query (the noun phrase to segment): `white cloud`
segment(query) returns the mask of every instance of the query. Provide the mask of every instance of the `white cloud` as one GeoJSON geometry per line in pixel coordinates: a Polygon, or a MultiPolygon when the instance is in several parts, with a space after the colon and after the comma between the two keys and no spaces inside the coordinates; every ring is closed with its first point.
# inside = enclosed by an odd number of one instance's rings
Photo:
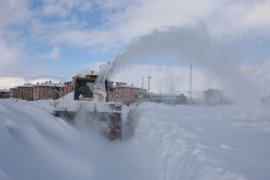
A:
{"type": "Polygon", "coordinates": [[[269,1],[264,0],[248,1],[241,0],[237,1],[221,1],[219,5],[215,7],[209,17],[205,20],[210,29],[212,33],[219,35],[225,35],[229,34],[231,35],[238,36],[247,33],[252,32],[252,31],[258,34],[265,33],[269,34],[270,19],[268,17],[270,16],[269,11],[270,13],[270,5],[269,1]]]}
{"type": "Polygon", "coordinates": [[[17,47],[13,45],[7,43],[3,40],[0,37],[0,62],[1,64],[0,69],[1,73],[6,72],[4,71],[16,70],[17,65],[16,67],[15,65],[19,63],[20,60],[24,60],[24,56],[20,49],[17,47]]]}
{"type": "Polygon", "coordinates": [[[124,12],[120,12],[114,16],[111,17],[111,21],[116,23],[115,26],[116,26],[115,30],[118,31],[119,35],[121,34],[121,37],[129,40],[135,37],[150,33],[151,32],[156,29],[160,29],[169,27],[174,26],[181,26],[179,25],[194,23],[194,18],[199,18],[204,19],[210,14],[212,10],[215,6],[217,2],[216,0],[199,1],[193,0],[171,0],[170,2],[162,0],[149,0],[147,1],[141,1],[137,4],[132,4],[130,8],[126,8],[124,12]]]}
{"type": "Polygon", "coordinates": [[[53,43],[64,43],[73,45],[77,46],[86,47],[102,44],[106,42],[108,40],[109,42],[109,38],[108,36],[109,34],[103,31],[99,31],[95,30],[91,31],[83,30],[69,30],[62,33],[57,34],[54,38],[53,36],[51,40],[53,43]]]}
{"type": "Polygon", "coordinates": [[[14,0],[1,0],[0,3],[0,27],[3,26],[11,24],[20,24],[26,21],[31,15],[31,13],[29,9],[28,8],[28,4],[27,0],[18,0],[20,1],[14,0]]]}
{"type": "Polygon", "coordinates": [[[60,58],[61,54],[61,53],[58,47],[56,46],[54,46],[52,50],[49,52],[40,56],[37,56],[36,59],[41,58],[39,59],[46,60],[56,60],[60,58]]]}
{"type": "Polygon", "coordinates": [[[37,39],[44,40],[55,45],[65,44],[69,44],[73,46],[88,47],[92,48],[96,47],[102,50],[109,50],[113,47],[129,44],[135,38],[152,32],[156,29],[163,29],[169,27],[174,27],[194,23],[194,19],[198,19],[202,20],[208,25],[211,32],[217,32],[222,34],[227,32],[232,33],[235,31],[247,31],[255,26],[259,29],[270,25],[269,19],[270,5],[270,1],[240,1],[210,0],[203,1],[191,0],[173,0],[169,1],[161,0],[142,0],[132,1],[116,0],[110,1],[106,0],[94,1],[80,0],[76,1],[54,0],[44,0],[40,11],[30,11],[27,6],[27,0],[18,1],[12,0],[11,1],[3,0],[1,7],[9,7],[3,8],[0,12],[1,21],[21,22],[28,17],[32,17],[31,32],[32,39],[37,39]],[[90,28],[84,25],[88,23],[86,19],[82,20],[80,15],[73,13],[76,12],[88,13],[92,11],[94,7],[100,11],[101,16],[99,20],[102,24],[98,27],[90,28]],[[62,17],[70,16],[69,20],[64,19],[58,19],[57,22],[46,22],[42,20],[43,15],[48,16],[56,15],[62,17]]]}
{"type": "Polygon", "coordinates": [[[101,51],[108,51],[129,43],[135,38],[150,33],[156,29],[160,29],[172,26],[178,26],[187,23],[194,23],[193,17],[203,18],[208,16],[215,4],[215,0],[209,0],[203,3],[197,3],[194,9],[193,4],[196,4],[194,0],[190,2],[186,0],[182,1],[173,0],[172,2],[168,3],[162,0],[154,1],[151,0],[147,1],[130,1],[124,2],[120,0],[116,0],[116,4],[121,4],[119,9],[112,3],[101,5],[102,3],[99,3],[100,9],[105,11],[102,18],[106,20],[101,27],[89,28],[82,28],[80,23],[82,23],[79,18],[77,22],[69,21],[71,22],[62,21],[58,23],[45,25],[39,24],[35,30],[37,35],[42,36],[48,41],[53,44],[68,44],[74,46],[97,48],[101,51]]]}
{"type": "Polygon", "coordinates": [[[20,77],[10,77],[6,76],[8,77],[0,77],[0,89],[6,89],[13,88],[17,86],[24,85],[22,84],[28,83],[37,84],[39,81],[39,83],[49,81],[56,82],[60,82],[59,80],[55,78],[51,78],[47,77],[35,79],[36,78],[32,79],[27,79],[20,77]]]}
{"type": "MultiPolygon", "coordinates": [[[[73,46],[77,46],[91,48],[98,48],[100,52],[110,50],[128,44],[138,37],[151,33],[156,30],[162,30],[171,27],[175,27],[189,24],[195,24],[197,20],[202,20],[209,28],[210,33],[219,35],[228,34],[236,35],[244,32],[248,32],[255,27],[259,30],[265,28],[269,23],[268,12],[270,12],[269,7],[269,2],[265,1],[256,1],[252,2],[242,1],[209,0],[205,1],[189,0],[171,0],[170,2],[163,0],[152,0],[142,1],[144,0],[131,1],[115,0],[113,4],[111,1],[104,0],[95,3],[99,5],[99,9],[102,15],[101,19],[102,25],[98,27],[90,28],[83,27],[84,22],[78,17],[73,22],[72,18],[70,22],[62,21],[41,27],[46,29],[43,34],[50,43],[55,44],[68,44],[73,46]],[[59,23],[64,23],[60,27],[59,23]]],[[[62,2],[61,7],[70,7],[65,9],[70,13],[72,8],[81,8],[78,4],[72,3],[68,5],[62,2]]]]}
{"type": "Polygon", "coordinates": [[[256,4],[252,7],[251,7],[249,12],[247,12],[243,19],[246,24],[253,26],[259,27],[263,27],[265,26],[269,28],[270,26],[270,1],[263,1],[256,4]]]}
{"type": "Polygon", "coordinates": [[[99,62],[95,62],[90,64],[88,64],[84,66],[91,70],[98,71],[100,67],[100,65],[104,64],[107,62],[103,62],[97,61],[99,62]]]}
{"type": "Polygon", "coordinates": [[[19,77],[0,77],[0,88],[2,88],[7,89],[12,88],[19,85],[23,85],[25,82],[25,80],[23,78],[19,77]]]}
{"type": "Polygon", "coordinates": [[[60,6],[52,5],[48,5],[46,6],[42,9],[42,13],[45,15],[51,16],[53,15],[57,15],[63,17],[68,15],[68,11],[67,10],[60,6]]]}
{"type": "MultiPolygon", "coordinates": [[[[147,1],[135,1],[135,3],[125,3],[119,0],[116,2],[125,4],[127,6],[121,8],[115,13],[115,5],[103,5],[102,8],[111,13],[104,13],[104,18],[106,21],[103,27],[91,29],[79,29],[74,27],[61,29],[57,32],[53,32],[50,37],[50,41],[53,43],[68,43],[76,46],[89,47],[99,46],[103,49],[109,49],[112,47],[119,46],[119,44],[127,44],[135,38],[149,33],[156,29],[166,28],[172,26],[178,26],[187,23],[194,23],[194,17],[204,18],[207,17],[216,3],[216,0],[209,0],[206,2],[200,2],[184,0],[182,1],[174,0],[169,3],[166,1],[161,0],[155,1],[151,0],[147,1]]],[[[54,30],[58,28],[56,28],[49,28],[54,30]]]]}
{"type": "Polygon", "coordinates": [[[92,9],[92,7],[93,3],[87,0],[73,0],[69,1],[63,0],[44,0],[43,3],[43,5],[41,11],[43,14],[44,15],[49,16],[53,16],[55,15],[61,17],[65,17],[69,15],[72,15],[72,10],[75,9],[76,9],[82,12],[88,11],[92,9]]]}

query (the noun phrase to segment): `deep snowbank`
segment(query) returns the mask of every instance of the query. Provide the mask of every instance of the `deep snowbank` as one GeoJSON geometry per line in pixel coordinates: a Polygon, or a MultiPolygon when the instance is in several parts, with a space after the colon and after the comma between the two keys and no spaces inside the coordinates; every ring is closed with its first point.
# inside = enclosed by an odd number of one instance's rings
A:
{"type": "Polygon", "coordinates": [[[72,127],[62,120],[51,115],[47,111],[53,104],[51,100],[47,101],[28,102],[20,100],[17,103],[16,100],[1,100],[0,105],[0,179],[12,179],[16,180],[43,179],[45,180],[50,179],[83,179],[143,179],[156,179],[150,168],[141,156],[129,142],[111,142],[95,134],[84,131],[82,129],[78,130],[72,127]],[[39,108],[43,106],[47,109],[45,111],[39,108]]]}
{"type": "Polygon", "coordinates": [[[91,176],[91,165],[84,159],[75,153],[71,153],[73,148],[77,143],[76,139],[79,135],[70,126],[60,119],[52,118],[50,114],[23,101],[17,102],[11,101],[1,102],[0,107],[1,120],[0,123],[0,141],[1,147],[0,160],[0,167],[4,173],[12,179],[72,179],[72,177],[77,177],[81,179],[91,176]]]}

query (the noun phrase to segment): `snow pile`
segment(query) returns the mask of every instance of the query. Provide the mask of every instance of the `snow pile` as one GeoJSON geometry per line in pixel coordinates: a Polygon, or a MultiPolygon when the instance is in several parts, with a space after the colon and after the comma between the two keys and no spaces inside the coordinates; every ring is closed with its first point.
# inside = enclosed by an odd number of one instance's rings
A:
{"type": "MultiPolygon", "coordinates": [[[[73,91],[69,93],[65,96],[56,100],[49,99],[47,100],[28,101],[26,101],[24,102],[30,104],[31,104],[40,108],[46,111],[51,114],[55,109],[55,106],[60,103],[65,103],[67,101],[73,100],[74,93],[73,91]]],[[[20,101],[25,101],[19,99],[17,100],[20,101]]]]}
{"type": "Polygon", "coordinates": [[[17,103],[7,101],[5,102],[1,102],[0,107],[1,120],[0,123],[0,142],[1,146],[0,161],[1,177],[9,177],[12,179],[74,179],[71,177],[76,177],[79,179],[85,179],[91,175],[91,164],[75,153],[71,153],[74,145],[78,144],[75,138],[79,136],[71,127],[62,120],[51,117],[51,115],[40,109],[27,104],[23,101],[17,103]]]}
{"type": "Polygon", "coordinates": [[[1,149],[0,154],[0,179],[26,180],[31,179],[71,179],[69,180],[78,179],[82,180],[97,179],[144,179],[155,180],[154,172],[151,172],[151,168],[147,166],[140,154],[136,153],[134,146],[128,142],[119,144],[119,142],[111,142],[96,134],[78,131],[61,119],[53,117],[50,113],[41,109],[42,104],[46,107],[50,107],[51,101],[47,100],[35,102],[20,101],[12,100],[0,100],[0,145],[1,149]]]}
{"type": "MultiPolygon", "coordinates": [[[[67,95],[63,97],[63,99],[68,100],[73,100],[74,96],[74,91],[71,92],[67,94],[67,95]]],[[[61,100],[61,99],[60,98],[60,100],[61,100]]]]}

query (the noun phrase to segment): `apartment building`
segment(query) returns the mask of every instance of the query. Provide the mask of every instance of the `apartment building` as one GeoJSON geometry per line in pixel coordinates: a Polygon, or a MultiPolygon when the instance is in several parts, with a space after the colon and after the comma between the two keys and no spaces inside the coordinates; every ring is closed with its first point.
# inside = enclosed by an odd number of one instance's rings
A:
{"type": "Polygon", "coordinates": [[[6,89],[0,89],[0,98],[9,98],[10,96],[9,97],[10,91],[6,89]]]}
{"type": "Polygon", "coordinates": [[[123,104],[127,105],[131,103],[142,101],[143,101],[143,96],[146,92],[146,90],[144,89],[139,88],[132,85],[128,85],[127,83],[122,83],[122,82],[120,83],[116,83],[113,87],[109,89],[108,94],[108,101],[122,102],[123,104]]]}
{"type": "Polygon", "coordinates": [[[63,96],[64,96],[64,84],[60,83],[54,83],[50,81],[42,83],[38,83],[34,86],[33,87],[33,100],[50,99],[58,99],[63,96]]]}
{"type": "Polygon", "coordinates": [[[30,83],[26,83],[26,84],[17,87],[18,91],[17,93],[18,97],[16,97],[24,100],[33,101],[33,89],[34,85],[30,83]]]}

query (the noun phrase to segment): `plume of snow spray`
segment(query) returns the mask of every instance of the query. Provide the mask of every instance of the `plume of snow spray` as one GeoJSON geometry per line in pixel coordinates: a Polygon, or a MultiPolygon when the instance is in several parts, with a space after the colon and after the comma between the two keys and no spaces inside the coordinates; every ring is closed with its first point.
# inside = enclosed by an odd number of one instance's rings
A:
{"type": "Polygon", "coordinates": [[[191,63],[202,69],[213,77],[217,78],[222,87],[229,95],[238,100],[247,100],[247,97],[253,97],[255,93],[255,88],[250,84],[250,80],[241,74],[241,64],[245,57],[243,53],[236,48],[240,43],[224,38],[215,38],[210,35],[207,29],[204,25],[200,24],[195,26],[189,26],[172,28],[162,31],[156,31],[148,35],[143,36],[126,48],[126,50],[115,58],[115,64],[111,72],[110,77],[112,77],[120,70],[138,64],[146,64],[161,63],[159,61],[171,62],[168,58],[173,56],[177,59],[179,64],[184,63],[191,63]],[[157,61],[153,61],[153,57],[158,57],[157,61]]]}

